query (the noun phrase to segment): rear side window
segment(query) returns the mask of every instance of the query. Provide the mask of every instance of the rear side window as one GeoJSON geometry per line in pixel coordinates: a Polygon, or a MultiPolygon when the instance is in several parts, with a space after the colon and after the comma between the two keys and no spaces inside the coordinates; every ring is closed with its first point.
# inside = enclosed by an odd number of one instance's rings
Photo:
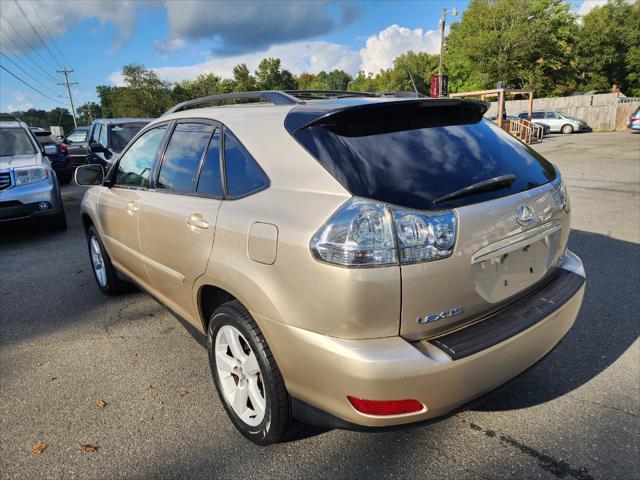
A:
{"type": "Polygon", "coordinates": [[[543,112],[533,112],[532,115],[532,119],[541,119],[545,118],[545,113],[543,112]]]}
{"type": "Polygon", "coordinates": [[[325,124],[303,128],[293,133],[294,137],[352,194],[414,209],[431,210],[456,207],[502,197],[538,187],[556,178],[555,168],[534,151],[491,122],[482,118],[471,109],[460,107],[423,106],[407,104],[346,111],[341,118],[327,119],[325,124]],[[506,188],[478,193],[434,205],[433,201],[453,192],[482,181],[508,174],[515,174],[516,180],[506,188]]]}
{"type": "Polygon", "coordinates": [[[115,185],[131,187],[135,187],[148,188],[151,169],[160,146],[166,129],[165,125],[152,129],[146,132],[138,138],[135,142],[124,154],[119,161],[116,173],[115,185]]]}
{"type": "Polygon", "coordinates": [[[260,167],[246,150],[232,134],[225,132],[224,137],[225,163],[227,186],[227,192],[229,197],[242,197],[267,187],[269,182],[267,176],[260,167]]]}
{"type": "Polygon", "coordinates": [[[218,197],[222,197],[223,193],[221,169],[220,140],[220,132],[218,128],[214,133],[210,141],[206,156],[202,168],[197,188],[197,192],[203,194],[218,197]]]}
{"type": "Polygon", "coordinates": [[[195,188],[201,159],[205,152],[214,129],[213,125],[194,123],[179,123],[175,128],[167,147],[160,170],[157,187],[175,190],[181,192],[193,192],[195,188]]]}

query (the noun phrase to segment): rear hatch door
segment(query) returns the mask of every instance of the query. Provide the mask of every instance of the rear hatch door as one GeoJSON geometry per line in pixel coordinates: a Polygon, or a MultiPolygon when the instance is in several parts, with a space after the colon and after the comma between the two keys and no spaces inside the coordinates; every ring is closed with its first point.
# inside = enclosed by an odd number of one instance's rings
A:
{"type": "Polygon", "coordinates": [[[569,229],[569,216],[565,210],[559,175],[554,167],[537,153],[483,117],[486,107],[485,103],[456,100],[352,100],[339,109],[337,101],[332,111],[331,102],[295,108],[284,123],[297,140],[339,181],[354,195],[384,202],[391,208],[411,209],[436,215],[449,211],[455,212],[457,220],[456,242],[451,256],[437,260],[401,265],[402,298],[400,335],[413,340],[438,336],[480,319],[526,292],[552,274],[566,245],[569,229]],[[482,188],[469,188],[497,178],[508,178],[509,181],[482,188]]]}

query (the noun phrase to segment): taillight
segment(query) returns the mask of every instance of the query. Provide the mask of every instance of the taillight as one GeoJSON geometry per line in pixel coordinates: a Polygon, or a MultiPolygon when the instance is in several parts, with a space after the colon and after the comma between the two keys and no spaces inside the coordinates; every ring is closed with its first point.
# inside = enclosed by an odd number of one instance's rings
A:
{"type": "Polygon", "coordinates": [[[67,145],[63,144],[57,144],[57,148],[59,152],[66,153],[68,152],[68,148],[67,145]]]}
{"type": "Polygon", "coordinates": [[[319,260],[332,264],[351,267],[358,266],[377,266],[407,264],[444,258],[453,252],[456,236],[456,215],[451,211],[439,212],[431,214],[403,209],[395,209],[385,204],[365,199],[352,198],[339,209],[320,229],[313,237],[310,245],[313,255],[319,260]]]}
{"type": "Polygon", "coordinates": [[[401,400],[389,400],[385,401],[375,400],[369,400],[348,396],[348,399],[351,404],[357,411],[368,415],[381,416],[399,415],[420,412],[426,408],[421,403],[416,400],[411,399],[401,400]]]}

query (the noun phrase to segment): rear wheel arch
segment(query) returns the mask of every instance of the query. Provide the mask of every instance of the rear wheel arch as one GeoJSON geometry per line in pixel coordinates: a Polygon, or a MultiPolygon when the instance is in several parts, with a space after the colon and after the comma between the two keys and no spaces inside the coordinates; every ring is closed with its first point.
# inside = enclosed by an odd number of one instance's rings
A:
{"type": "Polygon", "coordinates": [[[224,304],[237,299],[233,294],[222,288],[207,284],[200,287],[198,293],[198,307],[203,330],[206,334],[211,317],[214,311],[220,306],[224,304]]]}
{"type": "Polygon", "coordinates": [[[82,216],[82,220],[83,228],[86,235],[88,229],[92,226],[96,227],[95,226],[95,224],[91,218],[87,213],[83,213],[82,216]]]}

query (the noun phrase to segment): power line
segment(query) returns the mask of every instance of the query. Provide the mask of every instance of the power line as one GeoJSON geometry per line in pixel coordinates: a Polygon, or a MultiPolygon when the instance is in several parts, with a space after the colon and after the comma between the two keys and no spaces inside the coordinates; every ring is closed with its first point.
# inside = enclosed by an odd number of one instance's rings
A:
{"type": "MultiPolygon", "coordinates": [[[[40,53],[37,47],[33,45],[25,39],[19,31],[0,13],[0,16],[5,19],[5,23],[11,28],[15,35],[19,37],[25,45],[29,46],[43,61],[43,62],[48,63],[47,59],[40,53]]],[[[57,68],[53,64],[49,63],[53,68],[57,68]]]]}
{"type": "MultiPolygon", "coordinates": [[[[6,30],[0,25],[0,31],[3,31],[9,41],[17,51],[24,55],[34,65],[35,69],[46,76],[51,80],[56,83],[57,79],[43,69],[41,67],[31,56],[30,53],[22,48],[11,39],[6,30]]],[[[0,13],[0,17],[2,16],[0,13]]]]}
{"type": "Polygon", "coordinates": [[[31,21],[22,8],[17,0],[14,0],[14,2],[34,32],[42,44],[56,62],[58,60],[53,52],[46,43],[31,21]]]}
{"type": "Polygon", "coordinates": [[[2,65],[0,65],[0,68],[4,70],[18,80],[26,85],[30,88],[38,93],[43,96],[55,102],[56,103],[64,106],[62,103],[55,99],[42,92],[25,81],[2,65]]]}
{"type": "Polygon", "coordinates": [[[43,27],[44,31],[46,32],[48,36],[55,48],[59,53],[64,62],[68,65],[71,65],[67,58],[59,47],[53,36],[50,32],[46,24],[42,19],[39,14],[32,0],[29,0],[29,2],[38,19],[43,27]]]}
{"type": "Polygon", "coordinates": [[[38,83],[44,88],[48,90],[55,95],[59,95],[59,93],[54,91],[46,85],[39,80],[39,79],[28,72],[13,60],[2,52],[0,52],[0,55],[3,57],[24,73],[24,74],[28,76],[29,79],[34,81],[38,83]]]}

